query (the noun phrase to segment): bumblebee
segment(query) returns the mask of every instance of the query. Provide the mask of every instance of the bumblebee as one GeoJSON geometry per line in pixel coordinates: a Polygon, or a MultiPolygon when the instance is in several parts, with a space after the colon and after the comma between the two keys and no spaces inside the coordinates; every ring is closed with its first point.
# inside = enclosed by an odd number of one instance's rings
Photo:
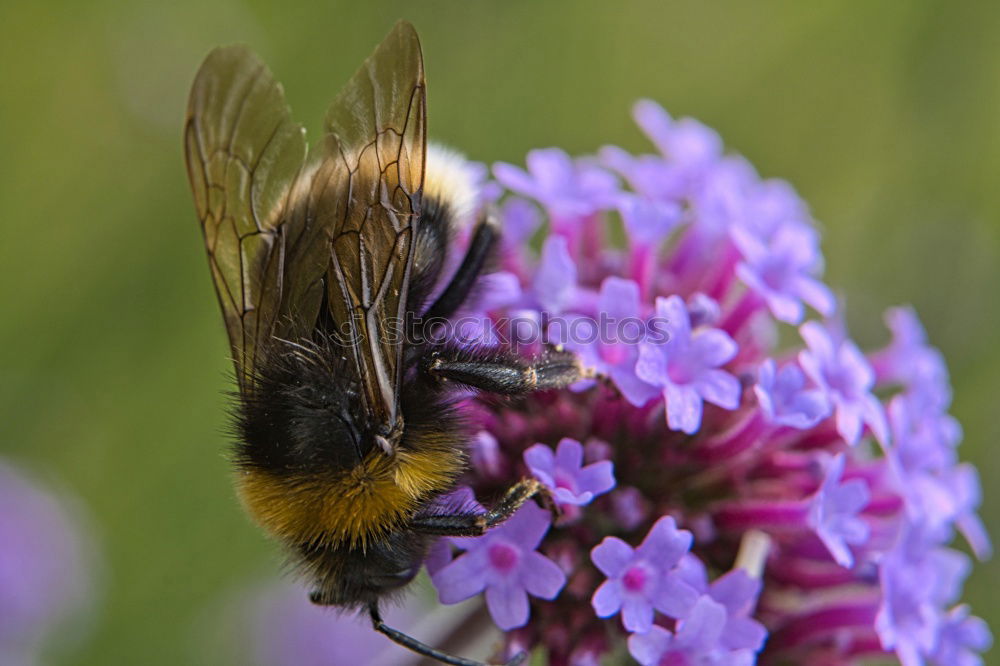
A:
{"type": "Polygon", "coordinates": [[[450,664],[470,666],[479,663],[443,653],[383,623],[379,606],[416,576],[435,537],[479,535],[508,518],[541,488],[534,479],[521,480],[484,513],[450,507],[443,500],[467,469],[466,443],[470,435],[455,404],[469,389],[510,396],[566,387],[583,376],[578,361],[568,352],[552,348],[529,360],[509,351],[449,343],[431,330],[466,304],[499,239],[500,227],[490,215],[479,216],[458,269],[445,269],[457,219],[468,213],[473,194],[445,153],[427,149],[425,72],[418,38],[411,24],[399,22],[331,103],[319,142],[307,150],[303,128],[292,121],[283,91],[265,65],[244,46],[218,48],[207,56],[192,85],[184,133],[187,169],[235,365],[236,490],[250,517],[287,549],[312,587],[312,602],[367,613],[375,630],[417,653],[450,664]]]}

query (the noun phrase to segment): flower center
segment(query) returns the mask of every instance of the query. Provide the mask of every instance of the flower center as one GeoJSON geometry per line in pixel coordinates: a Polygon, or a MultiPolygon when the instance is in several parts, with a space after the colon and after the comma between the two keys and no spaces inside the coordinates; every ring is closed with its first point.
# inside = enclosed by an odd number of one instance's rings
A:
{"type": "Polygon", "coordinates": [[[664,654],[658,663],[658,666],[690,666],[692,662],[691,662],[685,653],[671,651],[664,654]]]}
{"type": "Polygon", "coordinates": [[[489,561],[492,567],[499,572],[505,574],[510,573],[517,565],[519,558],[519,552],[512,546],[506,543],[500,542],[495,542],[489,545],[488,555],[489,561]]]}
{"type": "Polygon", "coordinates": [[[760,275],[762,280],[767,286],[776,291],[782,291],[787,280],[787,265],[782,262],[773,261],[765,265],[762,269],[760,275]]]}
{"type": "Polygon", "coordinates": [[[694,363],[689,360],[683,358],[668,362],[667,372],[670,379],[674,384],[683,385],[690,383],[694,380],[697,374],[697,369],[694,363]]]}
{"type": "Polygon", "coordinates": [[[618,365],[623,363],[628,360],[629,350],[625,344],[614,344],[604,345],[601,350],[601,355],[604,361],[611,365],[618,365]]]}
{"type": "Polygon", "coordinates": [[[622,583],[626,590],[630,592],[641,592],[644,588],[648,577],[646,569],[640,565],[634,565],[628,569],[622,577],[622,583]]]}
{"type": "Polygon", "coordinates": [[[850,373],[841,368],[830,368],[824,374],[827,382],[831,389],[846,399],[850,400],[856,398],[861,393],[856,385],[856,383],[850,373]]]}
{"type": "Polygon", "coordinates": [[[555,472],[554,477],[555,484],[557,488],[563,488],[575,493],[576,491],[576,485],[573,478],[564,474],[556,473],[555,472]]]}

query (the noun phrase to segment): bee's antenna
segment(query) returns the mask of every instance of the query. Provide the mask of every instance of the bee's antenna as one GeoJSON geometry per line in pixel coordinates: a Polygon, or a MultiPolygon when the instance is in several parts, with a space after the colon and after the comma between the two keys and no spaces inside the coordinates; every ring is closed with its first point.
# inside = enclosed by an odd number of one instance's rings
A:
{"type": "MultiPolygon", "coordinates": [[[[383,621],[376,603],[371,603],[368,608],[374,629],[398,644],[416,653],[452,666],[491,666],[485,663],[453,656],[429,646],[412,637],[386,625],[383,621]]],[[[518,666],[523,663],[527,655],[525,652],[520,652],[502,666],[518,666]]]]}

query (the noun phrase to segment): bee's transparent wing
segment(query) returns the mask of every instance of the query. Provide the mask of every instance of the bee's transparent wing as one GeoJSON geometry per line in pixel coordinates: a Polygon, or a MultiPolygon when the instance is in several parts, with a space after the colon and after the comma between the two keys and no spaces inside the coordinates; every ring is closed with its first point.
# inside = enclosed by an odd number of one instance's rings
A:
{"type": "Polygon", "coordinates": [[[425,86],[422,59],[418,37],[410,24],[400,21],[366,61],[333,102],[326,117],[327,136],[312,152],[320,165],[309,176],[308,208],[300,213],[329,229],[328,262],[326,280],[328,310],[338,330],[343,334],[359,373],[365,404],[374,423],[394,427],[398,419],[398,393],[401,371],[402,337],[413,242],[420,207],[425,157],[425,86]]]}
{"type": "Polygon", "coordinates": [[[282,89],[263,63],[244,46],[215,49],[206,59],[196,77],[190,94],[185,133],[185,148],[188,173],[205,239],[210,267],[227,328],[238,379],[242,388],[253,373],[262,346],[272,333],[281,311],[285,247],[283,235],[292,187],[303,165],[306,148],[303,129],[292,121],[282,89]]]}

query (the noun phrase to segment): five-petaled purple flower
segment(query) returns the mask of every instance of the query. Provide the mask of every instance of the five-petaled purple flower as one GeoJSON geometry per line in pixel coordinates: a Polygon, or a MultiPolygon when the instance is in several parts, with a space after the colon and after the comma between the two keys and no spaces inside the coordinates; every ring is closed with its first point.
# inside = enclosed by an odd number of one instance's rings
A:
{"type": "Polygon", "coordinates": [[[931,656],[934,664],[952,666],[982,666],[983,661],[979,654],[989,649],[992,643],[992,636],[986,622],[980,618],[971,615],[970,608],[967,604],[960,604],[949,611],[940,627],[935,648],[931,656]]]}
{"type": "Polygon", "coordinates": [[[493,173],[500,183],[511,190],[538,201],[544,205],[553,219],[563,222],[588,215],[598,210],[613,207],[619,190],[614,176],[598,166],[577,161],[558,148],[531,150],[526,158],[527,172],[511,164],[498,163],[493,166],[493,173]]]}
{"type": "Polygon", "coordinates": [[[597,568],[608,577],[597,589],[592,598],[592,606],[600,618],[610,617],[621,611],[623,625],[627,631],[646,632],[653,626],[654,609],[670,617],[676,618],[685,617],[699,596],[697,592],[675,569],[692,545],[692,533],[678,529],[672,516],[664,516],[655,523],[640,546],[635,549],[616,537],[607,537],[591,551],[591,558],[597,568]]]}
{"type": "Polygon", "coordinates": [[[596,496],[611,490],[615,485],[612,462],[604,460],[583,466],[584,448],[580,442],[569,438],[564,438],[559,442],[555,455],[550,447],[543,444],[537,444],[524,452],[524,460],[534,476],[552,491],[552,495],[556,502],[562,504],[580,506],[587,504],[596,496]]]}
{"type": "Polygon", "coordinates": [[[698,430],[702,419],[703,400],[727,409],[735,409],[739,403],[741,390],[739,382],[733,375],[719,368],[733,358],[738,350],[734,340],[722,330],[710,328],[692,329],[688,310],[679,296],[656,299],[656,315],[660,321],[665,321],[669,336],[664,344],[640,343],[636,374],[643,381],[662,388],[667,407],[667,420],[670,428],[692,434],[698,430]]]}
{"type": "Polygon", "coordinates": [[[922,657],[931,653],[936,647],[942,620],[942,608],[956,600],[959,595],[962,581],[968,573],[969,559],[963,554],[936,544],[928,533],[918,525],[905,525],[895,545],[884,557],[879,565],[882,598],[875,624],[883,648],[894,650],[904,666],[920,666],[924,663],[922,657]]]}
{"type": "Polygon", "coordinates": [[[707,596],[724,607],[727,613],[720,642],[724,647],[735,650],[746,649],[758,652],[764,644],[767,634],[765,627],[751,617],[757,603],[762,587],[761,579],[750,575],[743,569],[737,567],[709,583],[705,565],[694,554],[687,554],[679,567],[680,576],[702,595],[707,596]]]}
{"type": "Polygon", "coordinates": [[[831,316],[835,309],[835,299],[829,288],[812,275],[817,271],[820,258],[814,233],[795,225],[783,225],[769,240],[761,239],[743,227],[734,227],[731,233],[734,241],[742,254],[743,260],[736,268],[737,274],[749,288],[762,298],[778,320],[794,324],[800,323],[804,314],[803,301],[825,316],[831,316]]]}
{"type": "Polygon", "coordinates": [[[754,390],[760,405],[770,421],[782,425],[803,429],[809,429],[830,414],[830,406],[823,392],[816,389],[807,389],[805,376],[799,367],[793,363],[784,364],[779,371],[774,360],[768,358],[759,368],[754,390]]]}
{"type": "Polygon", "coordinates": [[[660,105],[650,100],[641,100],[635,104],[633,112],[636,122],[660,151],[662,155],[670,159],[671,163],[688,168],[707,167],[716,162],[722,155],[722,141],[717,132],[692,118],[673,119],[660,105]]]}
{"type": "Polygon", "coordinates": [[[664,239],[675,228],[681,223],[682,215],[682,209],[676,203],[653,200],[635,195],[623,195],[618,202],[618,210],[621,216],[631,242],[639,246],[650,246],[664,239]]]}
{"type": "Polygon", "coordinates": [[[675,633],[655,624],[648,632],[634,633],[628,638],[629,653],[643,666],[750,666],[756,662],[755,650],[750,648],[731,648],[726,645],[727,611],[725,606],[705,594],[697,600],[687,617],[679,621],[675,633]]]}
{"type": "Polygon", "coordinates": [[[834,407],[838,432],[851,445],[857,444],[861,437],[864,424],[868,426],[883,445],[889,442],[888,426],[883,406],[871,392],[875,379],[874,372],[864,356],[851,340],[836,341],[831,333],[819,323],[811,321],[800,326],[800,333],[809,348],[799,353],[799,362],[805,372],[827,395],[834,407]]]}
{"type": "Polygon", "coordinates": [[[481,537],[453,538],[452,543],[467,551],[431,575],[438,592],[440,602],[448,604],[456,603],[485,591],[486,603],[497,626],[506,631],[526,625],[530,614],[528,594],[544,599],[554,599],[565,585],[566,575],[554,562],[536,550],[551,525],[551,514],[530,502],[520,508],[514,516],[481,537]]]}
{"type": "Polygon", "coordinates": [[[598,307],[608,325],[602,332],[600,322],[589,316],[564,317],[553,321],[549,327],[550,339],[576,352],[584,363],[602,375],[611,378],[627,400],[635,406],[642,406],[660,394],[661,390],[639,378],[636,373],[636,365],[639,354],[637,343],[649,334],[640,303],[639,286],[633,281],[610,276],[602,283],[597,302],[598,307]]]}
{"type": "Polygon", "coordinates": [[[891,344],[871,356],[871,363],[880,381],[901,384],[913,400],[928,408],[946,409],[952,400],[947,367],[941,352],[928,344],[925,330],[914,310],[909,307],[894,307],[887,310],[884,317],[893,337],[891,344]]]}
{"type": "Polygon", "coordinates": [[[859,478],[842,481],[847,457],[842,452],[829,462],[824,480],[810,503],[808,522],[811,528],[815,531],[837,563],[844,567],[851,567],[854,563],[854,557],[848,545],[860,546],[868,540],[869,530],[867,523],[856,515],[870,502],[870,493],[866,482],[859,478]]]}

